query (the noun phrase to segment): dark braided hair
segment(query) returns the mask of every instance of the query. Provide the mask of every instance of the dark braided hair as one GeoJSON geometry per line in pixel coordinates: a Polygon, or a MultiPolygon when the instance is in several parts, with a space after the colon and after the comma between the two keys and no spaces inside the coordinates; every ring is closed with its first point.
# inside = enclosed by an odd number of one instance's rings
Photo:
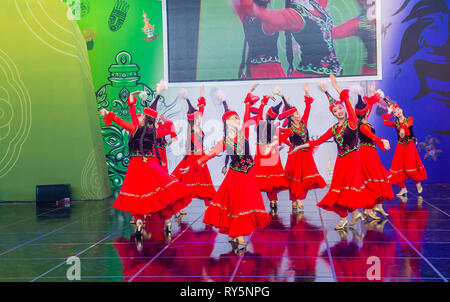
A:
{"type": "MultiPolygon", "coordinates": [[[[141,135],[139,139],[139,149],[141,154],[144,155],[145,153],[143,144],[147,131],[152,131],[153,138],[155,145],[156,143],[157,136],[156,127],[156,120],[153,118],[145,114],[144,119],[144,126],[142,126],[143,129],[141,135]]],[[[156,146],[154,147],[157,158],[159,161],[160,165],[162,165],[162,163],[160,155],[157,147],[156,146]]]]}

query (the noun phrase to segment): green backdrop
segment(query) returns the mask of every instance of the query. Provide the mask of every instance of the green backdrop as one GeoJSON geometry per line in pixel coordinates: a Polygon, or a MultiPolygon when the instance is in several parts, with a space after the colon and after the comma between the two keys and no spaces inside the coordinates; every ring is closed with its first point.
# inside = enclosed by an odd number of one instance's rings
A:
{"type": "Polygon", "coordinates": [[[95,92],[84,38],[75,21],[68,19],[66,4],[58,0],[44,1],[2,0],[0,12],[1,40],[0,57],[0,201],[35,201],[35,185],[67,183],[72,184],[72,199],[79,200],[101,199],[111,195],[107,174],[96,105],[95,92]]]}
{"type": "MultiPolygon", "coordinates": [[[[137,110],[139,114],[144,107],[149,105],[154,95],[154,89],[158,81],[163,78],[162,2],[150,0],[113,0],[95,1],[81,0],[79,3],[67,1],[68,7],[72,9],[74,17],[78,19],[78,24],[85,38],[86,42],[96,95],[97,109],[105,108],[113,112],[126,121],[131,121],[126,101],[130,93],[137,90],[146,90],[150,99],[137,103],[137,110]],[[147,26],[153,30],[147,34],[142,30],[147,26]]],[[[109,177],[114,197],[119,193],[128,165],[129,160],[127,143],[130,134],[114,124],[106,128],[99,115],[98,120],[102,127],[102,132],[109,177]]]]}

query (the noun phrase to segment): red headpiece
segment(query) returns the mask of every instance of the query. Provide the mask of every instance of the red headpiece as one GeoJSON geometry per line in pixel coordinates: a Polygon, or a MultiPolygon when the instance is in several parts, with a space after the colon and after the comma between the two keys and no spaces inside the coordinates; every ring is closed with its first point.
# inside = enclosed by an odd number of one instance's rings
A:
{"type": "Polygon", "coordinates": [[[157,106],[159,99],[161,96],[158,94],[155,99],[150,106],[150,107],[145,108],[143,111],[143,113],[151,117],[156,119],[158,115],[157,108],[157,106]]]}
{"type": "Polygon", "coordinates": [[[287,127],[286,126],[288,122],[288,118],[294,114],[296,111],[297,113],[297,108],[293,106],[290,105],[287,101],[283,95],[282,97],[282,101],[284,104],[283,112],[277,117],[281,120],[284,119],[286,120],[283,123],[283,127],[287,127]]]}
{"type": "Polygon", "coordinates": [[[332,97],[328,92],[329,91],[325,91],[325,93],[328,99],[330,106],[329,105],[329,109],[332,113],[332,111],[335,106],[341,105],[344,103],[340,100],[337,100],[332,97]]]}

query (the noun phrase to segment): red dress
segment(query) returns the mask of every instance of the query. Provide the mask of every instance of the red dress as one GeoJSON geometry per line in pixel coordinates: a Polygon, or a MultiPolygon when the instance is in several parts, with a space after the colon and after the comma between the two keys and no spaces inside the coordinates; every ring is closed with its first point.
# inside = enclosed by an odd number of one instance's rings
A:
{"type": "MultiPolygon", "coordinates": [[[[130,155],[131,157],[121,190],[117,198],[112,206],[121,211],[130,212],[134,215],[158,214],[162,217],[167,218],[171,217],[185,207],[191,200],[191,192],[189,188],[171,176],[162,168],[153,152],[155,139],[151,130],[145,134],[143,144],[145,154],[141,154],[139,150],[139,139],[144,128],[124,121],[115,115],[116,114],[109,112],[107,118],[110,122],[113,121],[132,134],[129,143],[130,155]]],[[[162,137],[168,134],[166,129],[161,129],[157,131],[157,137],[162,137]]]]}
{"type": "Polygon", "coordinates": [[[386,114],[382,116],[385,126],[395,127],[398,135],[398,142],[392,162],[390,170],[392,174],[392,184],[397,184],[402,187],[404,187],[404,180],[411,179],[416,183],[420,182],[427,179],[427,174],[419,155],[415,143],[416,139],[414,135],[412,127],[413,121],[413,117],[405,117],[403,122],[401,122],[397,119],[396,121],[389,121],[391,114],[386,114]],[[404,129],[405,135],[402,139],[399,134],[401,129],[404,129]]]}
{"type": "Polygon", "coordinates": [[[255,122],[256,122],[257,140],[257,147],[255,159],[255,165],[254,167],[260,190],[267,193],[269,200],[273,201],[278,199],[277,196],[278,192],[288,189],[289,185],[282,165],[278,149],[274,149],[274,151],[264,156],[264,148],[266,145],[271,143],[274,136],[278,131],[278,129],[274,123],[267,121],[262,121],[262,117],[264,105],[263,103],[259,109],[255,122]]]}
{"type": "MultiPolygon", "coordinates": [[[[319,173],[316,166],[311,149],[302,149],[289,155],[285,167],[285,171],[289,184],[290,200],[295,201],[298,199],[302,200],[306,198],[308,191],[313,189],[324,188],[326,183],[319,173]]],[[[296,147],[305,143],[309,140],[309,135],[307,127],[307,123],[311,107],[311,101],[308,102],[306,96],[305,99],[306,107],[298,128],[293,123],[289,128],[285,129],[283,133],[280,137],[280,142],[287,144],[290,148],[290,151],[296,147]]]]}
{"type": "MultiPolygon", "coordinates": [[[[194,164],[204,155],[203,148],[204,134],[202,130],[199,134],[192,129],[191,132],[188,152],[174,170],[171,175],[191,188],[194,194],[193,198],[204,199],[205,205],[209,205],[210,200],[214,197],[216,191],[212,182],[210,172],[207,165],[203,165],[200,169],[191,169],[183,175],[181,169],[188,168],[194,164]]],[[[204,105],[199,108],[202,115],[203,113],[204,105]]]]}
{"type": "Polygon", "coordinates": [[[244,126],[234,140],[229,139],[220,141],[209,154],[202,157],[193,167],[198,169],[198,164],[202,165],[212,158],[226,150],[231,156],[232,160],[226,176],[206,211],[204,217],[204,222],[212,225],[218,228],[221,233],[227,234],[231,237],[245,236],[250,234],[257,229],[263,229],[271,222],[271,217],[266,211],[253,167],[254,163],[253,158],[249,155],[248,129],[246,129],[250,114],[250,105],[247,103],[244,121],[244,126]]]}
{"type": "Polygon", "coordinates": [[[362,124],[359,129],[360,147],[359,154],[360,152],[362,170],[365,184],[368,189],[376,194],[376,198],[375,203],[381,203],[384,201],[392,200],[394,197],[390,180],[392,175],[385,169],[380,160],[376,149],[377,145],[384,151],[384,147],[381,138],[375,136],[375,130],[372,125],[368,124],[362,124]]]}
{"type": "Polygon", "coordinates": [[[314,147],[319,145],[333,137],[338,147],[338,153],[329,191],[325,196],[317,205],[325,210],[334,211],[342,217],[346,217],[348,213],[353,211],[358,208],[366,208],[372,206],[376,198],[375,194],[368,190],[364,184],[364,178],[362,172],[360,155],[358,150],[357,119],[356,114],[352,105],[349,100],[348,89],[341,91],[340,98],[345,104],[348,115],[348,119],[340,126],[336,124],[317,140],[309,142],[310,146],[314,147]]]}

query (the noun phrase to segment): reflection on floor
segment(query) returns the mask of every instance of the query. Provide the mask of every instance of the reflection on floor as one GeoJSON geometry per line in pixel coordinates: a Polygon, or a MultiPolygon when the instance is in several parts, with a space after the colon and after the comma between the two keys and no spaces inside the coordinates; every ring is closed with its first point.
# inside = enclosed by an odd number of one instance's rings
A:
{"type": "MultiPolygon", "coordinates": [[[[422,196],[418,196],[413,185],[408,187],[408,198],[397,198],[385,204],[385,208],[390,215],[387,220],[362,222],[351,228],[338,232],[333,229],[339,219],[336,215],[319,209],[316,204],[327,191],[323,190],[312,191],[304,202],[305,212],[293,213],[287,191],[279,194],[279,206],[269,227],[264,230],[254,232],[247,238],[249,243],[246,249],[232,246],[227,237],[203,223],[204,203],[196,198],[186,210],[187,215],[172,221],[172,232],[170,236],[163,231],[164,222],[151,217],[146,221],[145,231],[142,238],[136,238],[133,226],[129,224],[129,216],[113,209],[111,200],[88,202],[76,202],[56,207],[36,208],[34,204],[24,203],[0,204],[0,281],[68,281],[68,272],[74,263],[65,263],[70,256],[77,256],[80,261],[80,276],[82,281],[142,281],[146,282],[165,281],[253,281],[295,282],[316,281],[337,282],[373,281],[377,282],[412,281],[447,281],[450,277],[450,184],[426,184],[422,196]]],[[[269,204],[264,194],[266,206],[269,211],[269,204]]]]}

